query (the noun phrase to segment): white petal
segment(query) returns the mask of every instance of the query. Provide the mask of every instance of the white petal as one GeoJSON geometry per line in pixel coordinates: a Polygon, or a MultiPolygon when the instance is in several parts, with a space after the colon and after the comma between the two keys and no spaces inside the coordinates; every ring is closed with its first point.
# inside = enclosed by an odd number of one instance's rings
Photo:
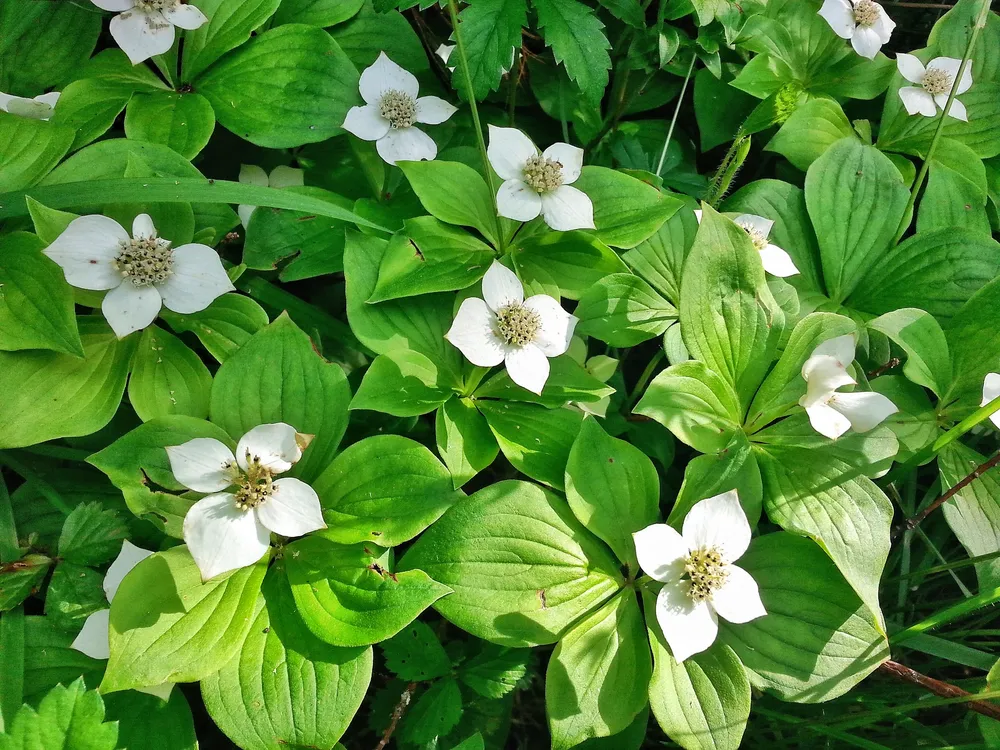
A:
{"type": "Polygon", "coordinates": [[[494,260],[484,277],[482,283],[483,297],[490,310],[496,311],[510,304],[521,304],[524,300],[523,287],[515,273],[499,262],[494,260]]]}
{"type": "Polygon", "coordinates": [[[570,184],[576,181],[580,176],[583,164],[584,149],[560,142],[550,146],[542,153],[545,158],[558,162],[562,167],[562,178],[563,184],[570,184]]]}
{"type": "Polygon", "coordinates": [[[478,298],[466,298],[460,307],[451,327],[444,337],[460,351],[474,365],[481,367],[492,367],[503,362],[505,350],[504,344],[496,335],[494,331],[495,317],[483,300],[478,298]]]}
{"type": "Polygon", "coordinates": [[[33,99],[18,97],[6,97],[6,102],[4,107],[5,111],[18,116],[37,120],[46,121],[50,119],[53,113],[53,106],[47,103],[41,101],[37,98],[33,99]]]}
{"type": "Polygon", "coordinates": [[[132,230],[132,236],[136,239],[147,239],[158,237],[155,227],[151,218],[148,214],[143,213],[136,216],[133,221],[132,230]]]}
{"type": "MultiPolygon", "coordinates": [[[[954,118],[964,122],[968,121],[967,111],[963,103],[956,98],[952,101],[951,105],[948,109],[948,114],[954,118]]],[[[933,97],[935,102],[943,111],[947,104],[948,95],[944,94],[933,97]]]]}
{"type": "Polygon", "coordinates": [[[134,65],[169,51],[173,44],[175,35],[174,28],[159,12],[146,13],[132,9],[113,17],[109,27],[113,38],[134,65]]]}
{"type": "Polygon", "coordinates": [[[135,3],[135,0],[91,0],[97,7],[107,11],[118,12],[127,10],[133,7],[135,3]]]}
{"type": "Polygon", "coordinates": [[[732,219],[736,224],[747,230],[748,228],[754,230],[765,238],[768,237],[773,226],[774,221],[758,215],[750,214],[741,214],[732,219]]]}
{"type": "Polygon", "coordinates": [[[808,409],[815,404],[826,403],[837,388],[855,383],[854,379],[849,375],[843,365],[834,357],[827,355],[814,355],[807,360],[802,369],[802,377],[807,381],[807,393],[799,399],[799,404],[808,409]]]}
{"type": "Polygon", "coordinates": [[[542,209],[542,216],[548,226],[556,231],[570,231],[578,229],[594,229],[593,206],[590,198],[584,193],[576,188],[569,185],[562,185],[554,190],[541,195],[542,209]]]}
{"type": "Polygon", "coordinates": [[[663,523],[651,525],[633,534],[633,538],[638,562],[643,572],[655,580],[663,582],[675,581],[680,579],[684,572],[685,559],[690,551],[688,546],[681,534],[668,525],[663,523]]]}
{"type": "Polygon", "coordinates": [[[197,29],[207,22],[207,18],[201,10],[192,4],[186,3],[179,4],[161,11],[164,17],[173,25],[186,30],[192,30],[197,29]]]}
{"type": "Polygon", "coordinates": [[[126,230],[113,220],[99,215],[87,215],[73,220],[67,227],[43,252],[63,268],[67,282],[74,287],[91,290],[102,290],[113,289],[122,283],[123,277],[112,265],[122,248],[122,243],[127,243],[130,238],[126,230]]]}
{"type": "Polygon", "coordinates": [[[164,701],[168,701],[171,693],[174,687],[174,683],[166,682],[156,686],[133,688],[138,692],[152,695],[159,698],[164,701]]]}
{"type": "Polygon", "coordinates": [[[899,53],[896,58],[897,68],[902,76],[908,81],[912,83],[921,84],[925,73],[925,69],[923,65],[917,57],[913,55],[904,53],[899,53]]]}
{"type": "Polygon", "coordinates": [[[830,401],[829,405],[848,419],[855,432],[861,433],[868,432],[887,418],[898,411],[897,407],[884,395],[872,392],[855,392],[853,393],[836,393],[830,401]]]}
{"type": "Polygon", "coordinates": [[[544,353],[535,344],[528,344],[527,346],[508,349],[505,358],[505,365],[509,376],[514,383],[536,394],[541,394],[550,371],[550,366],[544,353]]]}
{"type": "Polygon", "coordinates": [[[879,33],[874,27],[858,27],[855,33],[851,38],[851,42],[854,49],[859,55],[868,59],[874,59],[877,54],[883,42],[879,33]]]}
{"type": "Polygon", "coordinates": [[[757,584],[750,574],[738,566],[730,565],[727,569],[728,576],[724,586],[712,594],[711,605],[722,618],[732,623],[742,624],[767,614],[761,601],[757,584]]]}
{"type": "Polygon", "coordinates": [[[114,562],[110,565],[103,582],[103,587],[108,601],[112,602],[121,583],[128,573],[143,560],[153,554],[153,552],[139,547],[124,539],[120,552],[114,562]]]}
{"type": "Polygon", "coordinates": [[[693,212],[699,225],[702,221],[703,211],[699,209],[695,209],[693,212]]]}
{"type": "Polygon", "coordinates": [[[297,537],[326,527],[318,496],[311,486],[295,478],[284,478],[274,482],[272,495],[256,508],[258,520],[267,528],[276,533],[288,537],[297,537]]]}
{"type": "Polygon", "coordinates": [[[818,14],[823,17],[838,36],[845,39],[850,39],[855,32],[856,24],[853,11],[853,7],[849,0],[825,0],[818,14]]]}
{"type": "Polygon", "coordinates": [[[154,286],[138,287],[130,282],[126,281],[106,294],[102,301],[102,312],[117,337],[122,338],[132,333],[143,329],[152,323],[159,313],[162,301],[159,291],[154,286]]]}
{"type": "Polygon", "coordinates": [[[212,438],[196,438],[176,446],[167,446],[166,450],[172,473],[177,481],[187,488],[204,493],[219,492],[233,483],[236,460],[231,450],[220,441],[212,438]]]}
{"type": "Polygon", "coordinates": [[[896,24],[881,6],[877,6],[879,13],[878,18],[872,27],[878,34],[882,44],[888,43],[896,24]]]}
{"type": "Polygon", "coordinates": [[[207,496],[192,506],[185,517],[183,525],[183,537],[205,581],[223,573],[256,563],[268,550],[270,538],[268,530],[261,525],[253,512],[239,510],[235,504],[235,495],[226,493],[207,496]]]}
{"type": "Polygon", "coordinates": [[[445,63],[447,63],[456,46],[454,45],[440,44],[435,51],[435,54],[445,63]]]}
{"type": "MultiPolygon", "coordinates": [[[[956,77],[961,66],[961,60],[956,58],[944,57],[938,57],[930,61],[927,66],[928,70],[932,68],[946,71],[951,77],[953,81],[956,77]]],[[[959,95],[967,91],[971,87],[973,82],[972,75],[972,63],[970,60],[966,65],[962,78],[958,85],[956,95],[959,95]]]]}
{"type": "Polygon", "coordinates": [[[54,108],[58,102],[58,101],[62,93],[53,91],[35,97],[34,101],[49,105],[54,108]]]}
{"type": "Polygon", "coordinates": [[[268,187],[268,176],[265,170],[258,166],[242,164],[239,175],[238,180],[241,183],[262,187],[268,187]]]}
{"type": "Polygon", "coordinates": [[[847,418],[825,403],[818,403],[806,407],[806,411],[812,426],[818,433],[832,440],[837,439],[851,428],[851,423],[847,418]]]}
{"type": "Polygon", "coordinates": [[[256,426],[242,436],[237,446],[236,457],[239,466],[245,470],[249,467],[248,456],[256,459],[273,473],[279,474],[288,471],[303,455],[296,430],[292,426],[285,423],[271,423],[256,426]]]}
{"type": "Polygon", "coordinates": [[[682,531],[685,540],[692,550],[716,548],[727,562],[733,562],[742,556],[750,544],[751,532],[749,523],[741,504],[736,490],[731,490],[722,494],[702,500],[695,504],[684,519],[682,531]]]}
{"type": "Polygon", "coordinates": [[[432,160],[437,156],[437,146],[432,138],[416,127],[409,128],[395,129],[390,128],[387,134],[376,142],[376,149],[380,156],[386,163],[393,165],[398,161],[409,161],[432,160]]]}
{"type": "Polygon", "coordinates": [[[8,112],[8,105],[11,100],[19,98],[20,97],[15,97],[5,93],[0,92],[0,111],[8,112]]]}
{"type": "Polygon", "coordinates": [[[707,650],[714,642],[718,633],[718,623],[716,615],[706,601],[695,603],[688,595],[688,582],[678,581],[665,584],[658,594],[656,602],[656,618],[676,661],[680,662],[697,653],[707,650]]]}
{"type": "Polygon", "coordinates": [[[380,115],[378,107],[374,105],[354,106],[349,111],[342,126],[348,132],[364,140],[371,141],[376,141],[384,137],[389,131],[391,126],[388,120],[380,115]]]}
{"type": "Polygon", "coordinates": [[[783,278],[799,274],[799,271],[795,265],[790,255],[784,250],[774,244],[769,244],[759,251],[763,267],[769,273],[775,276],[783,278]]]}
{"type": "Polygon", "coordinates": [[[498,191],[496,198],[498,214],[503,217],[517,221],[526,222],[536,218],[542,211],[542,201],[537,192],[520,179],[510,179],[503,182],[498,191]]]}
{"type": "Polygon", "coordinates": [[[856,341],[854,334],[847,334],[825,340],[813,350],[812,356],[831,356],[845,368],[853,362],[855,357],[856,341]]]}
{"type": "Polygon", "coordinates": [[[242,226],[247,227],[253,214],[257,207],[255,206],[241,204],[238,207],[237,213],[240,218],[242,226]]]}
{"type": "Polygon", "coordinates": [[[557,300],[545,294],[539,294],[528,298],[524,303],[524,307],[532,310],[539,315],[541,325],[532,343],[536,346],[548,357],[554,357],[564,354],[569,348],[578,319],[563,309],[557,300]]]}
{"type": "Polygon", "coordinates": [[[433,125],[442,123],[448,120],[458,109],[448,102],[438,97],[429,96],[416,99],[416,108],[415,117],[416,121],[420,123],[433,125]]]}
{"type": "Polygon", "coordinates": [[[489,125],[488,130],[489,139],[488,152],[488,158],[492,167],[499,177],[504,180],[522,180],[525,163],[530,158],[538,154],[538,150],[529,138],[521,131],[515,128],[505,128],[489,125]]]}
{"type": "Polygon", "coordinates": [[[226,272],[216,251],[205,245],[195,243],[181,246],[173,250],[173,263],[172,272],[166,280],[157,286],[162,295],[164,304],[172,311],[183,314],[188,314],[200,311],[208,307],[216,298],[235,289],[226,272]]]}
{"type": "Polygon", "coordinates": [[[94,659],[108,659],[110,655],[109,638],[109,625],[110,609],[103,609],[88,616],[81,630],[72,643],[71,648],[81,652],[94,659]]]}
{"type": "Polygon", "coordinates": [[[304,186],[304,171],[302,170],[283,165],[279,165],[273,169],[268,177],[267,183],[271,188],[280,189],[295,186],[304,186]]]}
{"type": "MultiPolygon", "coordinates": [[[[980,406],[985,406],[990,402],[1000,396],[1000,373],[988,373],[984,379],[983,390],[983,398],[980,406]]],[[[990,418],[993,423],[1000,428],[1000,412],[995,412],[990,418]]]]}
{"type": "Polygon", "coordinates": [[[378,105],[383,95],[389,91],[398,91],[406,94],[416,99],[420,88],[416,77],[389,59],[382,51],[377,60],[361,74],[359,84],[360,93],[367,104],[378,105]]]}
{"type": "Polygon", "coordinates": [[[925,90],[921,87],[901,87],[899,90],[899,95],[909,115],[920,114],[924,116],[933,117],[936,113],[936,107],[933,97],[925,90]]]}

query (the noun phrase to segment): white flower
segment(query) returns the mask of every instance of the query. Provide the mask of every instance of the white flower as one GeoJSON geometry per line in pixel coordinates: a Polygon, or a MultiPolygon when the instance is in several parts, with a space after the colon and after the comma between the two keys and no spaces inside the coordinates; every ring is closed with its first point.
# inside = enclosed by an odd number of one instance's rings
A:
{"type": "MultiPolygon", "coordinates": [[[[242,165],[238,180],[242,183],[262,187],[281,188],[304,185],[304,174],[302,170],[286,166],[276,166],[269,175],[259,166],[251,165],[242,165]]],[[[248,226],[251,217],[257,206],[240,204],[238,208],[238,214],[244,227],[248,226]]]]}
{"type": "Polygon", "coordinates": [[[441,43],[436,49],[435,53],[447,67],[450,72],[454,72],[456,68],[453,66],[447,66],[450,58],[456,47],[455,45],[449,45],[441,43]]]}
{"type": "Polygon", "coordinates": [[[60,96],[60,92],[51,92],[37,96],[32,99],[14,96],[0,92],[0,111],[6,112],[23,117],[45,121],[49,120],[53,114],[54,108],[60,96]]]}
{"type": "MultiPolygon", "coordinates": [[[[988,373],[984,379],[983,390],[983,397],[980,406],[985,406],[993,400],[1000,396],[1000,373],[988,373]]],[[[990,420],[1000,429],[1000,411],[994,413],[990,416],[990,420]]]]}
{"type": "Polygon", "coordinates": [[[268,550],[271,532],[288,537],[296,537],[326,527],[317,494],[309,485],[295,478],[273,479],[276,475],[286,472],[299,460],[311,437],[298,433],[287,423],[275,423],[256,426],[240,438],[235,455],[222,442],[209,438],[197,438],[180,445],[166,448],[172,472],[179,483],[197,492],[212,493],[200,500],[188,511],[183,524],[183,536],[204,580],[257,562],[268,550]],[[231,486],[237,487],[235,492],[220,492],[231,486]]]}
{"type": "Polygon", "coordinates": [[[836,34],[844,39],[850,39],[854,50],[863,57],[873,59],[877,54],[881,46],[889,41],[892,32],[896,25],[880,5],[872,0],[825,0],[818,14],[825,19],[836,34]]]}
{"type": "MultiPolygon", "coordinates": [[[[973,84],[972,73],[972,60],[968,61],[962,76],[956,87],[955,83],[961,63],[960,59],[945,57],[937,57],[930,61],[925,69],[919,59],[913,55],[901,53],[897,55],[897,67],[902,76],[908,81],[918,85],[899,88],[899,95],[908,113],[933,117],[939,109],[944,110],[951,90],[955,88],[956,97],[969,90],[973,84]]],[[[952,102],[948,115],[962,121],[968,121],[966,107],[956,98],[952,102]]]]}
{"type": "MultiPolygon", "coordinates": [[[[748,234],[755,249],[759,252],[764,270],[778,277],[785,277],[796,275],[800,273],[790,256],[786,251],[767,240],[775,221],[757,215],[747,214],[740,214],[733,219],[734,223],[741,227],[748,234]]],[[[702,210],[694,210],[695,215],[700,225],[702,218],[702,210]]]]}
{"type": "Polygon", "coordinates": [[[110,290],[102,301],[102,311],[117,336],[122,338],[149,325],[157,317],[162,305],[175,312],[187,315],[205,309],[219,296],[235,289],[228,277],[217,253],[204,244],[186,244],[174,249],[168,240],[159,239],[151,219],[147,214],[139,214],[133,222],[132,237],[115,220],[99,215],[77,217],[43,252],[61,266],[69,285],[85,290],[110,290]]]}
{"type": "Polygon", "coordinates": [[[569,231],[577,229],[594,229],[593,206],[589,196],[570,185],[580,177],[583,163],[583,150],[565,143],[554,144],[541,153],[524,133],[514,128],[502,128],[489,125],[488,158],[497,175],[504,180],[496,196],[498,212],[503,217],[523,222],[529,221],[541,214],[546,224],[556,231],[569,231]]]}
{"type": "Polygon", "coordinates": [[[464,300],[445,338],[458,348],[469,361],[480,367],[491,367],[504,362],[511,379],[517,384],[537,394],[541,393],[549,374],[548,358],[564,354],[568,349],[578,319],[562,309],[558,301],[542,293],[524,300],[523,286],[514,273],[495,260],[481,282],[484,299],[470,298],[464,300]]]}
{"type": "Polygon", "coordinates": [[[119,12],[110,22],[110,32],[115,41],[134,65],[169,51],[174,42],[175,34],[174,27],[189,30],[197,29],[209,20],[200,9],[181,0],[91,0],[95,5],[106,11],[119,12]]]}
{"type": "Polygon", "coordinates": [[[802,368],[802,377],[807,381],[807,392],[798,402],[805,408],[814,429],[825,437],[836,439],[852,427],[858,433],[868,432],[898,410],[886,396],[870,392],[836,393],[837,388],[858,382],[847,372],[847,367],[853,362],[855,353],[855,337],[849,334],[828,340],[818,345],[802,368]]]}
{"type": "MultiPolygon", "coordinates": [[[[108,659],[110,655],[109,638],[110,609],[105,608],[89,615],[81,630],[72,643],[71,648],[79,651],[94,659],[108,659]]],[[[126,575],[153,552],[136,546],[125,540],[115,561],[110,566],[102,583],[108,603],[112,603],[119,587],[126,575]]],[[[156,686],[137,688],[140,692],[148,693],[167,701],[174,684],[169,682],[156,686]]]]}
{"type": "Polygon", "coordinates": [[[733,563],[745,553],[751,541],[751,529],[735,489],[703,500],[692,507],[684,520],[682,534],[665,524],[654,524],[633,534],[638,562],[643,571],[653,579],[665,583],[656,599],[656,617],[675,659],[679,662],[710,647],[718,635],[718,616],[732,623],[741,624],[766,615],[756,583],[751,575],[733,563]]]}
{"type": "Polygon", "coordinates": [[[430,96],[418,98],[419,85],[416,77],[393,62],[382,52],[377,60],[361,74],[359,88],[366,105],[352,107],[341,127],[363,140],[375,141],[378,153],[389,165],[404,160],[433,160],[438,152],[435,142],[421,130],[412,126],[417,123],[432,125],[443,123],[458,109],[441,98],[430,96]]]}

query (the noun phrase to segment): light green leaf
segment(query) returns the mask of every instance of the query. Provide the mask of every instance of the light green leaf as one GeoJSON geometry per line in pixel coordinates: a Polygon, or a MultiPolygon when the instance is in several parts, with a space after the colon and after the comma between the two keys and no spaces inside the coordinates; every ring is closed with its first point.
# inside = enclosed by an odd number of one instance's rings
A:
{"type": "Polygon", "coordinates": [[[55,111],[51,121],[58,125],[72,129],[76,133],[71,150],[76,150],[95,140],[110,129],[133,95],[134,86],[128,83],[100,78],[84,78],[70,84],[62,91],[55,111]]]}
{"type": "MultiPolygon", "coordinates": [[[[403,172],[424,208],[437,219],[448,224],[474,227],[491,243],[496,244],[496,206],[485,180],[475,169],[458,162],[433,160],[429,161],[403,161],[396,163],[403,172]]],[[[481,7],[477,4],[468,6],[462,12],[463,34],[467,34],[465,17],[481,7]]],[[[523,12],[524,0],[498,0],[510,6],[520,1],[523,12]]],[[[520,36],[520,25],[518,25],[518,40],[520,36]]],[[[466,37],[467,48],[470,40],[466,37]]],[[[496,0],[486,0],[490,4],[496,0]]]]}
{"type": "MultiPolygon", "coordinates": [[[[473,97],[477,100],[484,100],[490,92],[498,89],[503,76],[510,68],[514,59],[514,52],[521,47],[522,27],[527,26],[527,3],[523,0],[481,0],[466,6],[459,15],[461,32],[469,65],[473,97]]],[[[453,80],[463,83],[460,89],[464,94],[464,79],[458,54],[449,61],[457,66],[453,80]]]]}
{"type": "Polygon", "coordinates": [[[966,145],[946,138],[939,141],[929,168],[926,188],[921,199],[917,220],[917,231],[921,232],[952,227],[963,227],[987,237],[992,234],[987,209],[988,186],[985,166],[979,157],[966,145]]]}
{"type": "Polygon", "coordinates": [[[478,388],[473,394],[473,398],[480,399],[486,398],[537,403],[552,408],[561,407],[568,402],[585,403],[594,403],[614,393],[615,389],[593,375],[581,364],[568,355],[562,355],[549,360],[550,370],[541,396],[513,383],[506,369],[502,369],[478,388]]]}
{"type": "Polygon", "coordinates": [[[178,338],[154,325],[147,328],[142,332],[132,364],[132,371],[128,386],[129,400],[139,417],[145,421],[157,417],[178,414],[204,419],[208,414],[212,376],[200,358],[178,338]]]}
{"type": "Polygon", "coordinates": [[[768,143],[765,149],[782,155],[803,172],[831,146],[838,141],[845,138],[857,139],[855,132],[839,104],[835,100],[824,98],[818,98],[810,100],[797,108],[768,143]]]}
{"type": "Polygon", "coordinates": [[[737,432],[725,448],[716,453],[696,456],[685,466],[683,482],[666,521],[680,531],[684,519],[693,506],[702,500],[735,489],[751,527],[755,527],[761,514],[763,503],[763,490],[760,470],[750,443],[742,432],[737,432]]]}
{"type": "Polygon", "coordinates": [[[902,370],[910,380],[931,390],[940,397],[952,382],[952,370],[946,338],[939,324],[930,314],[916,308],[904,308],[883,315],[867,324],[872,328],[885,334],[905,351],[907,356],[902,370]]]}
{"type": "Polygon", "coordinates": [[[273,15],[280,4],[280,0],[196,0],[195,4],[209,20],[197,29],[185,31],[182,66],[182,78],[186,81],[192,81],[229,51],[237,48],[249,39],[252,32],[259,28],[273,15]]]}
{"type": "Polygon", "coordinates": [[[96,691],[87,691],[83,679],[79,678],[67,687],[58,684],[43,698],[36,711],[29,705],[23,706],[15,716],[7,733],[0,735],[0,750],[116,750],[118,735],[117,724],[105,722],[105,709],[100,694],[96,691]]]}
{"type": "Polygon", "coordinates": [[[695,205],[691,200],[690,204],[670,217],[649,239],[623,254],[622,258],[628,266],[668,300],[676,305],[680,298],[681,271],[685,260],[696,235],[699,225],[691,207],[695,205]]]}
{"type": "Polygon", "coordinates": [[[280,5],[272,23],[278,25],[290,23],[303,23],[323,28],[343,23],[353,17],[361,8],[364,4],[363,0],[283,0],[280,5]]]}
{"type": "Polygon", "coordinates": [[[75,135],[73,130],[57,124],[19,116],[0,111],[0,141],[5,145],[0,157],[0,192],[19,190],[35,185],[50,172],[68,151],[73,143],[75,135]]]}
{"type": "Polygon", "coordinates": [[[592,285],[608,274],[624,273],[629,270],[614,251],[595,237],[579,232],[560,233],[544,232],[519,241],[519,247],[513,251],[512,256],[517,272],[525,283],[553,281],[558,287],[562,295],[570,299],[578,299],[592,285]]]}
{"type": "Polygon", "coordinates": [[[45,245],[51,244],[68,226],[79,215],[50,208],[27,195],[26,200],[27,208],[37,236],[45,245]]]}
{"type": "Polygon", "coordinates": [[[682,205],[681,200],[654,187],[634,177],[615,170],[596,166],[586,166],[573,186],[587,194],[593,203],[597,237],[609,246],[627,249],[633,248],[653,235],[682,205]]]}
{"type": "Polygon", "coordinates": [[[444,403],[437,412],[435,420],[435,436],[439,454],[452,475],[453,486],[457,489],[473,478],[478,473],[493,463],[499,452],[499,447],[487,421],[470,399],[455,396],[444,403]]]}
{"type": "Polygon", "coordinates": [[[969,299],[945,328],[955,376],[955,380],[941,401],[947,403],[954,399],[960,399],[959,404],[949,408],[949,414],[955,418],[960,418],[980,405],[984,379],[987,373],[1000,370],[1000,326],[996,325],[996,310],[1000,308],[1000,278],[986,285],[969,299]]]}
{"type": "Polygon", "coordinates": [[[127,535],[128,530],[121,516],[113,509],[104,509],[98,502],[78,504],[67,517],[60,536],[58,546],[59,557],[71,563],[90,566],[99,566],[111,560],[118,554],[127,535]]]}
{"type": "Polygon", "coordinates": [[[137,93],[128,104],[124,123],[127,137],[138,140],[166,145],[188,159],[192,159],[207,145],[215,126],[215,114],[209,101],[199,94],[190,92],[184,93],[137,93]]]}
{"type": "Polygon", "coordinates": [[[225,294],[215,300],[204,310],[191,314],[177,314],[163,309],[161,316],[177,333],[191,332],[196,335],[208,352],[219,362],[223,362],[251,338],[257,332],[269,324],[267,313],[258,304],[248,297],[237,294],[225,294]]]}
{"type": "Polygon", "coordinates": [[[405,349],[399,349],[377,356],[368,369],[350,405],[351,410],[364,409],[378,411],[402,417],[416,416],[433,411],[454,395],[452,389],[438,386],[439,374],[436,364],[419,352],[405,349]]]}
{"type": "Polygon", "coordinates": [[[608,72],[611,66],[608,50],[611,46],[603,31],[604,26],[591,9],[578,0],[533,0],[533,6],[538,16],[538,25],[541,29],[547,47],[551,48],[556,62],[563,65],[568,75],[578,86],[586,99],[595,104],[602,98],[609,79],[608,72]]]}
{"type": "Polygon", "coordinates": [[[632,274],[619,273],[605,276],[583,293],[574,314],[579,320],[577,328],[578,333],[595,337],[615,347],[630,347],[661,334],[679,317],[676,308],[640,277],[632,274]]]}
{"type": "MultiPolygon", "coordinates": [[[[961,490],[941,507],[947,522],[970,557],[991,554],[1000,549],[1000,483],[995,472],[986,472],[961,490]]],[[[943,491],[951,488],[987,461],[987,457],[955,440],[937,456],[943,491]]],[[[1000,557],[975,565],[980,588],[984,591],[1000,585],[1000,557]]]]}

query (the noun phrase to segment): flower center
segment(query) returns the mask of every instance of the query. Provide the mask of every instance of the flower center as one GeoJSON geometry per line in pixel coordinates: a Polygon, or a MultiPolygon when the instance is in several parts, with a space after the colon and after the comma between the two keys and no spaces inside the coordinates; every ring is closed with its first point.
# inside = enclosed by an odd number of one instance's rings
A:
{"type": "Polygon", "coordinates": [[[689,579],[689,596],[696,602],[710,600],[714,592],[723,586],[728,577],[727,565],[717,548],[707,548],[692,551],[685,561],[685,572],[689,579]]]}
{"type": "Polygon", "coordinates": [[[944,94],[949,92],[952,86],[952,75],[948,72],[939,68],[928,68],[922,80],[922,84],[926,91],[933,96],[944,94]]]}
{"type": "Polygon", "coordinates": [[[155,238],[138,238],[121,242],[121,249],[114,262],[116,269],[137,287],[143,287],[164,282],[171,274],[173,265],[173,252],[169,242],[155,238]]]}
{"type": "Polygon", "coordinates": [[[755,249],[759,251],[765,249],[768,244],[768,237],[751,224],[747,223],[740,223],[739,225],[748,235],[755,249]]]}
{"type": "Polygon", "coordinates": [[[524,167],[524,181],[538,193],[543,193],[551,191],[562,185],[562,165],[557,161],[548,159],[541,155],[535,155],[528,159],[524,167]]]}
{"type": "Polygon", "coordinates": [[[246,460],[248,467],[247,471],[241,475],[238,481],[239,488],[236,493],[236,507],[244,512],[259,506],[273,494],[273,477],[271,471],[261,464],[260,457],[251,455],[248,450],[246,460]]]}
{"type": "Polygon", "coordinates": [[[856,23],[860,26],[869,27],[875,24],[879,18],[879,6],[872,0],[858,0],[854,7],[854,18],[856,23]]]}
{"type": "Polygon", "coordinates": [[[179,4],[177,0],[136,0],[135,4],[135,8],[139,10],[147,13],[155,11],[160,11],[171,8],[179,4]]]}
{"type": "Polygon", "coordinates": [[[381,116],[389,121],[392,127],[396,129],[407,128],[414,124],[416,112],[416,101],[409,95],[399,90],[390,90],[383,95],[379,104],[379,111],[381,116]]]}
{"type": "Polygon", "coordinates": [[[539,314],[517,303],[513,303],[502,308],[496,313],[497,320],[496,325],[498,335],[506,344],[522,347],[532,342],[541,325],[539,314]]]}

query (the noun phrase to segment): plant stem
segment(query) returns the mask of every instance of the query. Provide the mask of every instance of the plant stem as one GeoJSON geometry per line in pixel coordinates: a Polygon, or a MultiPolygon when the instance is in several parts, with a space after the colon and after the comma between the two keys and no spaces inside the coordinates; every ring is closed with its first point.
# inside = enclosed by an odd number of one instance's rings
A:
{"type": "Polygon", "coordinates": [[[631,411],[635,404],[639,399],[651,379],[656,368],[665,355],[664,351],[661,346],[651,359],[640,376],[630,397],[627,411],[631,411]]]}
{"type": "Polygon", "coordinates": [[[979,466],[922,511],[907,520],[904,524],[908,530],[914,530],[929,515],[963,489],[992,468],[1000,464],[1000,451],[991,458],[979,466]]]}
{"type": "Polygon", "coordinates": [[[520,48],[516,48],[514,53],[514,57],[508,77],[508,99],[507,103],[508,113],[508,125],[514,128],[517,89],[520,81],[520,65],[521,61],[520,48]]]}
{"type": "Polygon", "coordinates": [[[10,496],[6,484],[0,474],[0,564],[16,561],[20,556],[20,552],[10,496]]]}
{"type": "MultiPolygon", "coordinates": [[[[889,660],[879,666],[879,671],[896,679],[921,687],[938,696],[946,698],[957,698],[972,697],[970,693],[949,683],[934,679],[896,662],[889,660]]],[[[1000,720],[1000,706],[982,701],[972,699],[964,703],[967,709],[996,720],[1000,720]]]]}
{"type": "Polygon", "coordinates": [[[654,173],[659,176],[662,169],[675,127],[688,84],[691,77],[697,56],[692,53],[692,58],[688,68],[668,130],[666,138],[659,157],[656,169],[654,173]]]}
{"type": "Polygon", "coordinates": [[[72,512],[72,508],[64,501],[59,493],[50,484],[39,477],[34,471],[6,452],[0,452],[0,465],[5,465],[25,479],[26,483],[35,489],[55,508],[67,516],[72,512]]]}
{"type": "Polygon", "coordinates": [[[386,729],[375,750],[384,750],[396,729],[399,722],[403,716],[412,699],[413,694],[417,686],[418,682],[411,682],[406,687],[392,713],[390,724],[386,729]]]}

